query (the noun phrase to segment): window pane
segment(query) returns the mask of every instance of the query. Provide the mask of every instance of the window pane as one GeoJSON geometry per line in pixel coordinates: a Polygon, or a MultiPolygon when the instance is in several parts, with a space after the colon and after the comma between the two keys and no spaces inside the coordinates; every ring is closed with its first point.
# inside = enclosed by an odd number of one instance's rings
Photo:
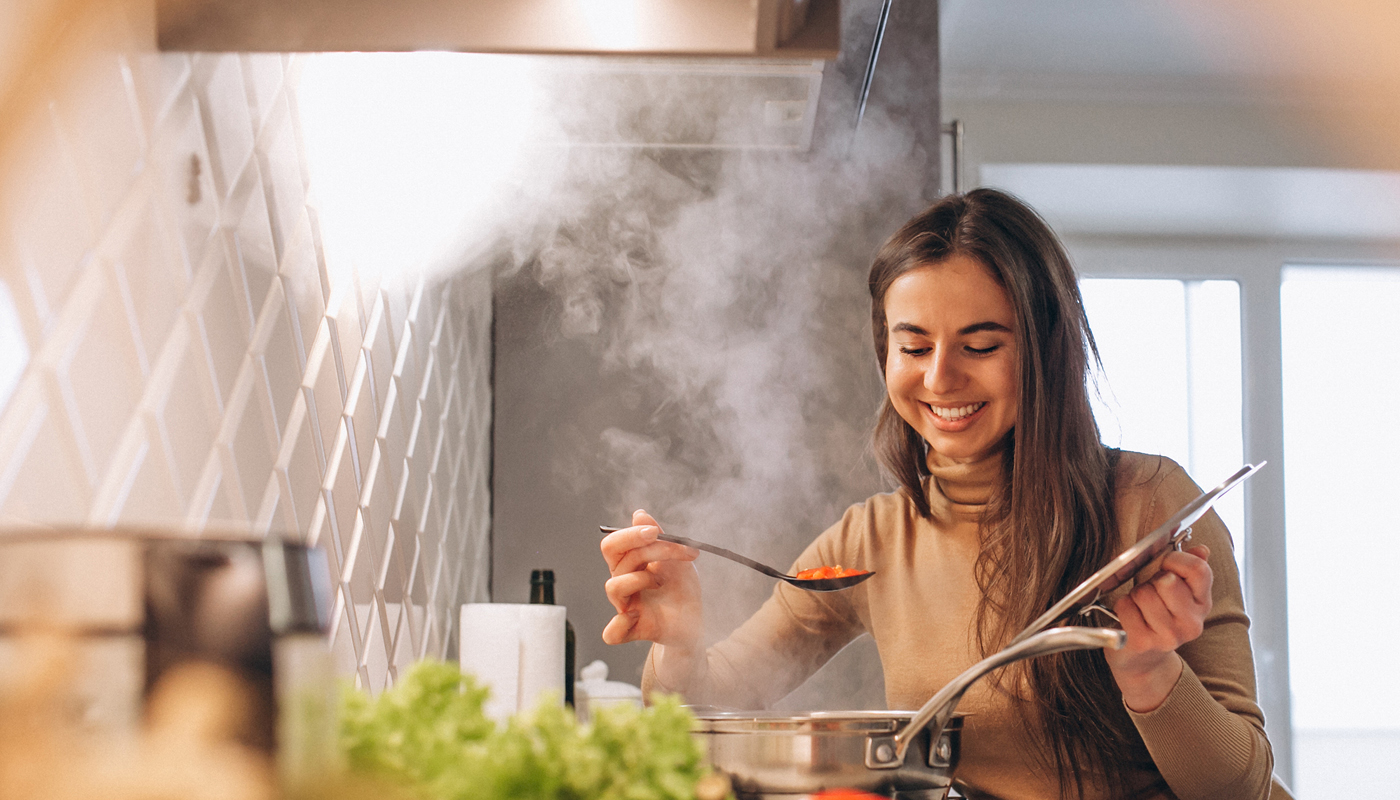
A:
{"type": "MultiPolygon", "coordinates": [[[[1134,279],[1085,279],[1080,282],[1087,314],[1104,364],[1094,411],[1106,445],[1165,455],[1180,463],[1199,484],[1209,489],[1235,471],[1243,461],[1239,287],[1234,281],[1190,281],[1134,279]]],[[[1234,537],[1237,563],[1244,564],[1243,493],[1237,490],[1223,498],[1215,507],[1234,537]]]]}
{"type": "Polygon", "coordinates": [[[1184,466],[1189,464],[1188,385],[1185,296],[1183,282],[1172,280],[1083,280],[1081,290],[1104,368],[1094,409],[1105,443],[1127,449],[1167,455],[1184,466]]]}
{"type": "Polygon", "coordinates": [[[1300,796],[1390,797],[1400,783],[1400,685],[1393,679],[1400,653],[1393,614],[1400,604],[1394,570],[1400,559],[1400,523],[1393,509],[1400,473],[1393,454],[1400,451],[1400,294],[1400,270],[1319,268],[1287,268],[1281,292],[1289,630],[1296,783],[1300,796]]]}

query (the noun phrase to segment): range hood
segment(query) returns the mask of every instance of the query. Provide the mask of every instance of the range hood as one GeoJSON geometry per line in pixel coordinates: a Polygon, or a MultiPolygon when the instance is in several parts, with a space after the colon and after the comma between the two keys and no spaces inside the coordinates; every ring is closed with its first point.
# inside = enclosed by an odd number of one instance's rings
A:
{"type": "MultiPolygon", "coordinates": [[[[839,55],[840,0],[156,0],[158,44],[165,51],[317,52],[453,51],[466,53],[521,54],[514,63],[531,74],[526,88],[536,116],[548,123],[522,127],[528,144],[554,146],[785,150],[806,151],[811,144],[826,60],[839,55]]],[[[479,109],[482,114],[500,115],[512,112],[499,107],[479,109]]]]}
{"type": "Polygon", "coordinates": [[[493,53],[756,57],[790,59],[835,59],[839,46],[839,0],[156,0],[159,49],[174,51],[241,51],[264,52],[440,50],[493,53]]]}

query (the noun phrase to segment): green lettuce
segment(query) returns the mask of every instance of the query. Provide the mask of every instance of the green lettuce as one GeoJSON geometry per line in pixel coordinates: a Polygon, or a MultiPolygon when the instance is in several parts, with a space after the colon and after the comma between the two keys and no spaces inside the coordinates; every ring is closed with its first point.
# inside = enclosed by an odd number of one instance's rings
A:
{"type": "Polygon", "coordinates": [[[699,744],[691,735],[692,717],[676,697],[661,697],[648,709],[623,707],[599,709],[591,725],[582,727],[556,699],[515,717],[500,729],[482,711],[489,691],[450,663],[422,662],[407,672],[396,685],[375,698],[349,686],[343,694],[340,736],[341,749],[352,772],[401,785],[427,800],[693,800],[709,771],[699,744]]]}

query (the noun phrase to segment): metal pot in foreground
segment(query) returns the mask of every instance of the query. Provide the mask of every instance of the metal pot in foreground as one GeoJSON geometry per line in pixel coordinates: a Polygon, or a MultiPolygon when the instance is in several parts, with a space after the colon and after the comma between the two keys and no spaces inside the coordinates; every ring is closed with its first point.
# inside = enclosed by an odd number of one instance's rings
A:
{"type": "Polygon", "coordinates": [[[1042,632],[983,659],[943,687],[918,712],[890,711],[815,712],[803,715],[783,715],[754,712],[699,713],[694,734],[704,742],[711,765],[728,775],[741,798],[782,798],[839,788],[856,788],[903,798],[938,800],[947,796],[958,761],[962,719],[953,714],[964,693],[973,683],[1001,666],[1033,657],[1072,650],[1122,647],[1127,635],[1123,631],[1091,628],[1056,628],[1042,632]]]}
{"type": "Polygon", "coordinates": [[[331,599],[331,574],[322,550],[283,538],[242,530],[208,530],[197,535],[161,528],[94,529],[76,527],[0,531],[0,700],[24,692],[36,671],[52,670],[56,728],[103,736],[125,736],[142,729],[163,683],[194,665],[207,665],[236,678],[237,744],[274,757],[285,780],[319,775],[334,759],[335,686],[325,634],[331,599]]]}

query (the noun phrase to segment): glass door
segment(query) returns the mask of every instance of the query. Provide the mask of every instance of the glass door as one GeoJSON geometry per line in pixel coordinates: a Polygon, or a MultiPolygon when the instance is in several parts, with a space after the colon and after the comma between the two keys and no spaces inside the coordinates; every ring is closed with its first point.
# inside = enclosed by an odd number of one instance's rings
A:
{"type": "Polygon", "coordinates": [[[1396,500],[1400,493],[1400,268],[1286,267],[1281,285],[1289,657],[1291,672],[1295,788],[1299,797],[1357,800],[1396,796],[1400,782],[1400,652],[1400,587],[1395,574],[1400,558],[1400,521],[1396,500]]]}

